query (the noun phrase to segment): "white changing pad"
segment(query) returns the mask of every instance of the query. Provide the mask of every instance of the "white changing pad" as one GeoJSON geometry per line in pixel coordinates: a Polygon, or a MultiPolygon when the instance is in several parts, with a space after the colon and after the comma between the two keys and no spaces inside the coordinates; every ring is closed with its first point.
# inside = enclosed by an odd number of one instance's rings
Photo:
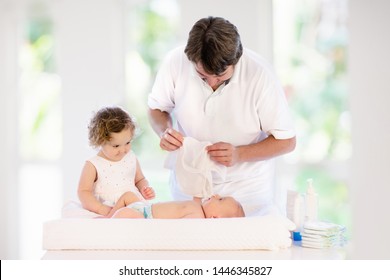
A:
{"type": "Polygon", "coordinates": [[[94,219],[73,205],[63,212],[66,218],[46,222],[43,226],[43,249],[48,250],[275,250],[290,247],[292,243],[290,231],[296,227],[290,220],[282,216],[266,216],[239,218],[211,219],[94,219]],[[80,215],[72,218],[71,214],[80,215]]]}

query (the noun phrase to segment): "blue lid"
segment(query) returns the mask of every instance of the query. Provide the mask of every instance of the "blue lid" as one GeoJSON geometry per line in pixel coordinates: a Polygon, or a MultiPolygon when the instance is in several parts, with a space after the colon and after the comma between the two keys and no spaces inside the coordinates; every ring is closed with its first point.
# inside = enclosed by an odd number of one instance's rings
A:
{"type": "Polygon", "coordinates": [[[302,239],[300,232],[293,232],[292,237],[294,241],[301,241],[302,239]]]}

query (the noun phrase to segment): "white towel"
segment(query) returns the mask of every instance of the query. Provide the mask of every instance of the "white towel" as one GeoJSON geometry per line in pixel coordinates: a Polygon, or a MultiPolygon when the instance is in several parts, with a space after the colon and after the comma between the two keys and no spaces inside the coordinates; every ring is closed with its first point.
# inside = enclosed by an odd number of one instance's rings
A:
{"type": "Polygon", "coordinates": [[[172,169],[174,157],[176,156],[175,168],[176,180],[178,182],[180,190],[186,194],[195,197],[207,198],[213,196],[213,189],[212,172],[217,172],[223,179],[226,174],[226,167],[211,160],[205,148],[209,145],[211,145],[211,142],[202,142],[190,137],[185,137],[183,141],[183,146],[175,153],[171,154],[171,157],[167,159],[166,165],[172,169]]]}

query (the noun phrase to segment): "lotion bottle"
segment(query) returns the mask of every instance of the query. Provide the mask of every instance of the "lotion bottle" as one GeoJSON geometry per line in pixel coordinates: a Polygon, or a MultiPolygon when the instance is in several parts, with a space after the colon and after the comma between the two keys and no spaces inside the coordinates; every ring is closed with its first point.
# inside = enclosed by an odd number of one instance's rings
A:
{"type": "Polygon", "coordinates": [[[291,220],[296,226],[295,230],[293,231],[292,232],[292,239],[295,241],[301,241],[302,239],[301,232],[304,221],[304,201],[303,197],[299,192],[291,190],[288,190],[287,195],[287,218],[291,220]]]}
{"type": "Polygon", "coordinates": [[[311,178],[307,180],[307,185],[308,183],[307,190],[305,196],[305,222],[312,221],[316,221],[318,218],[318,196],[313,186],[313,178],[312,180],[311,178]]]}
{"type": "Polygon", "coordinates": [[[304,210],[304,203],[302,195],[299,193],[297,193],[296,197],[295,197],[293,221],[297,227],[292,236],[294,241],[302,241],[301,232],[304,220],[304,214],[303,216],[304,210]]]}

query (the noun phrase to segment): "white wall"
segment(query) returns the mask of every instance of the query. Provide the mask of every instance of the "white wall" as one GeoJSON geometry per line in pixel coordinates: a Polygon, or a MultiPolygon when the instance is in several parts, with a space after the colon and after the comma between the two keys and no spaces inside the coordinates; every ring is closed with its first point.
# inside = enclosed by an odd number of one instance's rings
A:
{"type": "Polygon", "coordinates": [[[388,14],[390,10],[390,2],[383,0],[374,0],[372,1],[349,1],[350,13],[350,19],[349,24],[350,32],[349,63],[351,112],[352,116],[353,148],[353,157],[351,161],[351,198],[353,205],[353,230],[351,258],[360,259],[390,259],[390,117],[390,33],[387,29],[390,25],[390,18],[388,14]]]}
{"type": "Polygon", "coordinates": [[[62,161],[64,196],[64,200],[72,199],[77,197],[77,186],[81,170],[85,161],[93,152],[88,145],[87,134],[87,123],[91,116],[91,112],[104,106],[124,103],[125,88],[124,49],[124,1],[88,0],[54,1],[54,17],[56,48],[58,71],[62,81],[63,139],[63,156],[62,161]]]}
{"type": "Polygon", "coordinates": [[[0,1],[0,102],[2,107],[0,110],[0,130],[1,134],[0,141],[0,218],[1,225],[0,234],[0,259],[16,259],[18,256],[18,186],[17,174],[18,156],[17,144],[18,140],[17,135],[17,98],[18,94],[17,79],[18,75],[17,62],[17,46],[19,38],[19,27],[18,20],[22,11],[17,5],[11,5],[6,1],[0,1]]]}

